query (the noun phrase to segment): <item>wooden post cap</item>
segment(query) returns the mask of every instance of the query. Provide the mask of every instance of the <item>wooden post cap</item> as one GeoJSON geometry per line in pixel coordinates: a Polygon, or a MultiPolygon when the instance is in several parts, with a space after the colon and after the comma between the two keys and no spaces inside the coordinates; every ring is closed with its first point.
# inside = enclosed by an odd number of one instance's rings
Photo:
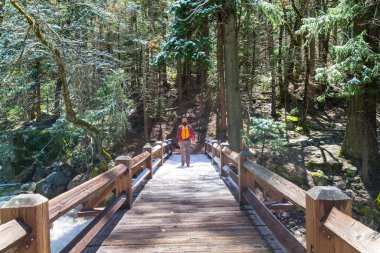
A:
{"type": "Polygon", "coordinates": [[[126,166],[128,166],[129,162],[133,159],[131,157],[127,156],[118,156],[115,160],[115,164],[116,166],[122,164],[126,166]]]}
{"type": "Polygon", "coordinates": [[[45,197],[39,194],[21,194],[14,197],[13,197],[7,202],[5,204],[2,208],[21,208],[37,206],[42,204],[48,201],[49,200],[45,197]]]}
{"type": "Polygon", "coordinates": [[[144,150],[151,149],[152,149],[152,146],[148,143],[146,144],[145,144],[143,148],[144,150]]]}
{"type": "Polygon", "coordinates": [[[311,198],[315,200],[338,201],[350,200],[352,199],[339,189],[335,187],[329,186],[316,186],[306,192],[311,198]]]}

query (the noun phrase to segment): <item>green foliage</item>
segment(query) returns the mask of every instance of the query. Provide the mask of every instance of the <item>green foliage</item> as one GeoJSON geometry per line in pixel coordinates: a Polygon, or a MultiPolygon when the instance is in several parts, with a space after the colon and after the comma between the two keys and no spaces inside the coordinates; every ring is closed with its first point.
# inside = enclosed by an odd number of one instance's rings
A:
{"type": "Polygon", "coordinates": [[[367,84],[372,84],[380,75],[380,55],[373,52],[369,44],[364,40],[365,32],[360,35],[351,39],[344,45],[334,47],[335,64],[325,68],[318,69],[316,78],[321,81],[326,79],[329,84],[334,85],[341,85],[348,94],[352,95],[359,91],[367,84]]]}
{"type": "Polygon", "coordinates": [[[4,133],[0,134],[0,151],[1,149],[0,156],[0,160],[6,162],[10,162],[14,160],[15,156],[15,148],[12,142],[14,137],[12,133],[4,133]]]}
{"type": "Polygon", "coordinates": [[[324,173],[323,171],[319,170],[317,171],[312,173],[312,177],[313,179],[316,184],[316,185],[320,186],[324,186],[328,184],[328,178],[324,173]]]}
{"type": "Polygon", "coordinates": [[[243,141],[248,145],[257,144],[261,145],[262,152],[261,157],[263,154],[263,150],[266,144],[267,144],[271,147],[272,151],[277,152],[281,155],[286,155],[286,148],[283,146],[287,143],[284,137],[284,130],[283,126],[281,122],[277,122],[272,119],[268,118],[269,119],[250,117],[250,125],[249,134],[243,131],[242,134],[243,141]]]}
{"type": "Polygon", "coordinates": [[[300,112],[298,108],[296,107],[292,109],[289,114],[291,115],[289,116],[293,116],[298,117],[300,116],[300,112]]]}
{"type": "Polygon", "coordinates": [[[133,101],[128,96],[124,89],[126,86],[125,81],[126,77],[124,71],[119,70],[116,72],[107,76],[103,85],[99,87],[94,98],[91,102],[91,106],[87,113],[87,118],[101,130],[105,141],[109,141],[108,145],[113,142],[119,140],[120,138],[129,127],[129,123],[128,118],[133,111],[133,101]]]}
{"type": "Polygon", "coordinates": [[[210,48],[210,37],[201,37],[195,38],[189,35],[202,26],[203,20],[220,9],[220,5],[209,0],[201,1],[196,1],[182,0],[180,1],[175,1],[170,8],[170,12],[174,17],[171,26],[171,32],[167,39],[163,42],[161,51],[153,58],[153,64],[160,66],[165,63],[172,63],[179,59],[183,59],[201,62],[204,64],[210,64],[209,60],[206,57],[205,51],[210,48]]]}
{"type": "Polygon", "coordinates": [[[378,208],[380,209],[380,191],[376,199],[376,203],[378,208]]]}
{"type": "Polygon", "coordinates": [[[370,217],[372,213],[371,208],[370,206],[363,206],[359,208],[359,212],[361,216],[368,217],[370,217]]]}
{"type": "Polygon", "coordinates": [[[277,0],[276,0],[272,3],[266,1],[260,0],[250,0],[250,4],[259,9],[261,14],[263,14],[268,21],[275,27],[278,27],[284,23],[283,16],[284,16],[283,11],[281,5],[281,1],[277,0]]]}

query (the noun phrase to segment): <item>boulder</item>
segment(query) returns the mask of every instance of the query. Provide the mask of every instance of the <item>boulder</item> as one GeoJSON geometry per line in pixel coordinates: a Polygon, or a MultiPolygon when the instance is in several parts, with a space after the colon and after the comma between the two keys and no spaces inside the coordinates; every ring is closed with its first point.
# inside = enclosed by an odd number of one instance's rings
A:
{"type": "Polygon", "coordinates": [[[74,188],[79,185],[86,181],[85,175],[81,174],[76,176],[68,183],[67,189],[69,190],[73,188],[74,188]]]}
{"type": "Polygon", "coordinates": [[[49,175],[49,173],[46,168],[37,167],[34,172],[33,176],[32,181],[37,182],[44,178],[48,175],[49,175]]]}
{"type": "Polygon", "coordinates": [[[32,183],[27,183],[23,184],[20,188],[21,191],[26,192],[34,192],[36,188],[36,183],[34,182],[30,182],[32,183]]]}
{"type": "Polygon", "coordinates": [[[58,172],[53,172],[48,176],[44,179],[41,180],[37,183],[35,192],[40,194],[50,199],[62,193],[67,190],[67,185],[69,182],[69,178],[64,176],[62,173],[58,172]]]}
{"type": "Polygon", "coordinates": [[[316,172],[312,173],[312,177],[314,181],[314,183],[318,186],[327,186],[329,182],[328,181],[328,177],[322,172],[324,171],[319,170],[316,172]]]}
{"type": "Polygon", "coordinates": [[[337,156],[338,152],[340,149],[340,145],[322,145],[318,147],[314,146],[308,146],[304,148],[305,159],[306,163],[306,168],[310,171],[316,171],[320,170],[325,173],[328,174],[340,172],[342,168],[342,159],[337,156]]]}

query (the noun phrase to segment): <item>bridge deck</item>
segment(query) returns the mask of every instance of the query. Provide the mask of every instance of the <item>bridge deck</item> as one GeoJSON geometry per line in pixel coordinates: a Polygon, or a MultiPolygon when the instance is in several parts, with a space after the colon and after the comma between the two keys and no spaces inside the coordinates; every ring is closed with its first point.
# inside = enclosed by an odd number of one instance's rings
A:
{"type": "Polygon", "coordinates": [[[181,167],[179,161],[180,157],[177,155],[170,158],[157,172],[152,180],[148,182],[144,189],[137,198],[131,210],[119,211],[106,227],[94,239],[87,247],[85,252],[213,252],[273,252],[259,233],[256,228],[252,226],[248,218],[240,209],[234,198],[205,155],[192,155],[193,162],[190,167],[181,167]]]}

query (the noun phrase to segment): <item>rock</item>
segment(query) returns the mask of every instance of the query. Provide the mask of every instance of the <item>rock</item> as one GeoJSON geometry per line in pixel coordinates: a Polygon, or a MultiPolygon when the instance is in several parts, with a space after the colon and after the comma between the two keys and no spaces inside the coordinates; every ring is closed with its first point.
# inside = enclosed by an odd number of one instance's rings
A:
{"type": "Polygon", "coordinates": [[[362,183],[360,176],[355,176],[352,180],[353,183],[362,183]]]}
{"type": "Polygon", "coordinates": [[[75,176],[68,184],[67,189],[69,190],[76,187],[77,186],[81,184],[86,180],[83,174],[82,174],[75,176]]]}
{"type": "Polygon", "coordinates": [[[296,126],[293,122],[287,122],[286,127],[287,130],[295,130],[296,126]]]}
{"type": "Polygon", "coordinates": [[[340,158],[336,155],[340,149],[340,145],[322,145],[318,147],[314,146],[309,146],[304,148],[305,159],[306,163],[306,168],[311,171],[316,171],[320,170],[327,174],[335,174],[341,171],[342,167],[342,162],[340,158]]]}
{"type": "Polygon", "coordinates": [[[65,177],[62,173],[58,172],[54,172],[44,179],[41,180],[37,183],[35,192],[40,194],[50,199],[55,197],[63,192],[67,189],[67,185],[69,182],[69,178],[65,177]]]}
{"type": "Polygon", "coordinates": [[[32,183],[27,183],[23,184],[20,188],[21,191],[30,192],[34,192],[36,188],[36,183],[34,182],[30,182],[32,183]]]}
{"type": "Polygon", "coordinates": [[[355,190],[361,190],[363,188],[363,184],[359,183],[351,183],[351,188],[355,190]]]}
{"type": "Polygon", "coordinates": [[[345,195],[346,193],[350,198],[354,198],[355,196],[355,194],[353,190],[349,189],[345,191],[345,195]]]}
{"type": "Polygon", "coordinates": [[[284,218],[289,218],[290,216],[291,215],[287,212],[284,212],[280,215],[284,218]]]}
{"type": "Polygon", "coordinates": [[[352,166],[351,166],[345,169],[345,175],[348,177],[354,177],[357,173],[358,169],[356,167],[352,166]]]}
{"type": "Polygon", "coordinates": [[[37,182],[44,178],[49,174],[46,169],[39,167],[37,167],[34,172],[33,176],[32,181],[37,182]]]}
{"type": "Polygon", "coordinates": [[[322,172],[324,171],[319,170],[316,172],[312,173],[312,177],[314,181],[314,183],[318,186],[327,186],[328,184],[328,177],[322,172]]]}

